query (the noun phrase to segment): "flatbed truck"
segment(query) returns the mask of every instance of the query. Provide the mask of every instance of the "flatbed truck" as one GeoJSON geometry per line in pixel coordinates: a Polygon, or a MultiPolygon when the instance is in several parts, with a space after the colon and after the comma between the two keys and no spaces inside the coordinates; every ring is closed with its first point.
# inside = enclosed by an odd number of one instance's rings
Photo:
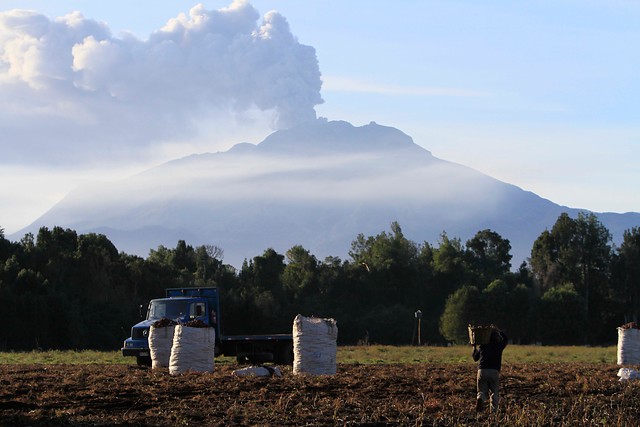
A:
{"type": "Polygon", "coordinates": [[[215,328],[215,356],[226,356],[235,357],[239,363],[265,363],[270,362],[284,365],[293,363],[293,334],[243,335],[228,336],[223,334],[221,325],[219,293],[217,287],[202,287],[200,288],[167,288],[165,297],[151,300],[148,306],[146,318],[132,327],[131,336],[125,340],[121,350],[123,355],[135,357],[138,365],[151,365],[151,357],[148,341],[149,329],[157,320],[168,319],[181,324],[196,320],[200,321],[209,327],[215,328]]]}

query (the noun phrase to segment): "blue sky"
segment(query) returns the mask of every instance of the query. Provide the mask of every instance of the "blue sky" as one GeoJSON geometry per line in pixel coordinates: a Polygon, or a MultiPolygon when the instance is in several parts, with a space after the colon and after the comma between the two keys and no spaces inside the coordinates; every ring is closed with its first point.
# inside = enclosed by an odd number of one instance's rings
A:
{"type": "MultiPolygon", "coordinates": [[[[255,26],[262,26],[264,14],[275,9],[285,18],[297,43],[314,48],[322,81],[322,104],[315,105],[316,115],[360,125],[373,121],[400,129],[439,158],[460,163],[563,205],[597,211],[640,212],[640,118],[638,77],[640,69],[640,2],[604,0],[514,2],[510,1],[328,1],[262,0],[249,2],[258,12],[255,26]]],[[[195,2],[154,0],[72,1],[0,0],[0,12],[6,16],[0,27],[0,100],[0,115],[10,118],[0,122],[0,148],[9,155],[0,160],[0,225],[8,234],[28,225],[74,187],[90,180],[115,180],[165,161],[194,153],[225,150],[238,141],[259,142],[273,130],[273,116],[259,111],[244,111],[234,128],[207,122],[208,109],[182,108],[175,121],[200,123],[171,134],[160,125],[143,146],[122,144],[102,149],[93,145],[85,162],[82,141],[98,141],[106,133],[125,142],[161,120],[150,110],[136,111],[134,104],[124,113],[93,98],[86,103],[116,118],[102,127],[96,124],[97,117],[87,117],[84,126],[71,126],[72,120],[57,122],[52,106],[63,109],[69,117],[89,112],[67,106],[79,102],[77,97],[66,101],[64,89],[44,90],[28,66],[10,75],[30,52],[10,44],[19,25],[8,17],[11,9],[32,9],[52,21],[73,11],[81,11],[84,21],[101,22],[96,34],[107,31],[113,47],[133,39],[142,42],[182,13],[188,15],[195,2]],[[43,142],[53,134],[65,136],[51,142],[52,153],[39,160],[43,142]],[[129,130],[121,117],[139,117],[140,127],[129,130]],[[14,52],[12,72],[6,64],[8,51],[14,52]],[[24,82],[30,83],[29,96],[23,96],[24,82]],[[71,161],[56,157],[56,152],[70,155],[71,161]]],[[[77,67],[94,70],[110,49],[88,51],[77,67]]],[[[94,75],[83,96],[93,96],[112,74],[94,75]]],[[[204,9],[213,11],[230,6],[230,2],[203,1],[204,9]]],[[[189,90],[188,85],[207,84],[186,79],[176,90],[189,90]]],[[[42,20],[21,17],[23,25],[42,25],[42,20]]],[[[301,59],[296,70],[311,70],[308,61],[301,59]]],[[[50,44],[51,58],[56,57],[60,44],[50,44]]],[[[140,94],[144,90],[144,79],[136,83],[140,94]]],[[[39,74],[47,67],[39,62],[39,74]]]]}

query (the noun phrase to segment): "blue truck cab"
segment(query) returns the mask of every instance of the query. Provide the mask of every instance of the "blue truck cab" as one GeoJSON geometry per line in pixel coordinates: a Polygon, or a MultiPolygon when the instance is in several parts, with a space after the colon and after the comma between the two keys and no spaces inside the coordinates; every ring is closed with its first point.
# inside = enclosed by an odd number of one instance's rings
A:
{"type": "Polygon", "coordinates": [[[215,351],[215,356],[235,356],[239,363],[257,363],[272,362],[280,364],[293,364],[293,338],[291,334],[255,335],[226,336],[221,333],[220,305],[218,289],[214,287],[204,287],[202,288],[167,288],[165,297],[151,300],[148,306],[146,318],[132,327],[131,336],[125,340],[121,350],[123,355],[136,357],[137,365],[151,365],[151,357],[148,342],[149,329],[153,323],[163,318],[173,320],[180,324],[184,324],[191,321],[199,320],[210,327],[214,327],[216,340],[215,351]]]}

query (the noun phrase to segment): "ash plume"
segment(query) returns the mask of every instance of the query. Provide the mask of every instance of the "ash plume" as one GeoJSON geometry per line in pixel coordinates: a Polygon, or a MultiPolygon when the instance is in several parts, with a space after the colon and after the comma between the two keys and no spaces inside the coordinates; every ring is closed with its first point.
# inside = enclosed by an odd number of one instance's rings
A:
{"type": "Polygon", "coordinates": [[[31,162],[66,163],[90,157],[115,156],[146,149],[157,142],[192,138],[205,123],[209,130],[222,127],[231,120],[251,122],[253,114],[267,114],[272,128],[279,129],[291,127],[317,118],[314,107],[322,102],[320,72],[314,48],[299,43],[284,17],[273,10],[261,18],[259,12],[247,1],[239,0],[220,10],[208,10],[202,5],[198,5],[172,19],[144,40],[127,33],[115,37],[106,23],[85,18],[79,11],[53,19],[34,11],[12,10],[0,14],[0,126],[3,130],[4,163],[31,158],[31,162]]]}

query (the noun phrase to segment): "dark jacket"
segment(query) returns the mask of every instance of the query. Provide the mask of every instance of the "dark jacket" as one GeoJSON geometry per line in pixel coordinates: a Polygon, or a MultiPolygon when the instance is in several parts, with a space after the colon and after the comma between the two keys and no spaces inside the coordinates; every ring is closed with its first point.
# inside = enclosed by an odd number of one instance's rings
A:
{"type": "Polygon", "coordinates": [[[489,344],[483,344],[476,347],[475,345],[472,355],[474,361],[478,362],[478,369],[494,369],[500,371],[501,367],[502,353],[508,342],[508,337],[503,331],[493,331],[489,344]]]}

